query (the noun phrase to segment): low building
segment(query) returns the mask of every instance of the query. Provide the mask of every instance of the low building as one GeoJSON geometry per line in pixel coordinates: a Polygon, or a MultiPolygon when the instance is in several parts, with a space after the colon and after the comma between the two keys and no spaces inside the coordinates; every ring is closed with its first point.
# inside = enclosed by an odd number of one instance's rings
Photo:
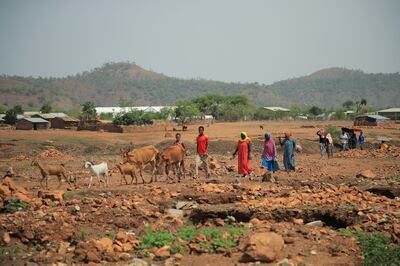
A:
{"type": "Polygon", "coordinates": [[[16,129],[19,130],[32,130],[47,129],[50,127],[50,123],[47,121],[41,118],[21,118],[23,119],[19,119],[16,123],[16,129]]]}
{"type": "Polygon", "coordinates": [[[70,129],[76,127],[78,127],[79,123],[79,120],[72,118],[68,116],[63,116],[65,117],[56,117],[51,120],[51,128],[64,129],[70,129]]]}
{"type": "Polygon", "coordinates": [[[392,120],[400,120],[400,108],[388,108],[390,109],[381,110],[377,112],[378,114],[379,115],[384,116],[392,120]]]}
{"type": "Polygon", "coordinates": [[[360,116],[357,116],[354,121],[354,126],[378,126],[379,124],[386,123],[391,120],[389,118],[379,115],[364,115],[360,116]]]}

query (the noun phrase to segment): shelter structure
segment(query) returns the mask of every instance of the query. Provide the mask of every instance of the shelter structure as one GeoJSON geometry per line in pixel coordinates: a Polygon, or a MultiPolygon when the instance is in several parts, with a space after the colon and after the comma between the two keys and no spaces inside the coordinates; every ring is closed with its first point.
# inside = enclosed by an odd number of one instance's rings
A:
{"type": "Polygon", "coordinates": [[[360,116],[357,116],[354,121],[354,126],[377,126],[383,123],[387,123],[390,119],[386,117],[379,115],[364,115],[360,116]]]}
{"type": "Polygon", "coordinates": [[[41,118],[21,118],[23,119],[19,119],[16,123],[16,129],[19,130],[34,130],[47,129],[50,127],[50,123],[47,121],[41,118]]]}
{"type": "Polygon", "coordinates": [[[388,108],[390,109],[386,109],[378,111],[378,115],[384,116],[392,120],[400,120],[400,108],[388,108]]]}

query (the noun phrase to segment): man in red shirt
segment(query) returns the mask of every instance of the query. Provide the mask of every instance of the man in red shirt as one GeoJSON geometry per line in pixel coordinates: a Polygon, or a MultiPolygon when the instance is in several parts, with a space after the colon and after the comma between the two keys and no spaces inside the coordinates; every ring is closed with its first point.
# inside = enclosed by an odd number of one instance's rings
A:
{"type": "Polygon", "coordinates": [[[209,174],[208,153],[208,136],[204,134],[204,128],[205,127],[201,126],[198,128],[199,134],[196,140],[197,146],[196,164],[195,173],[196,177],[198,177],[198,169],[201,163],[203,163],[205,168],[206,178],[209,178],[210,174],[209,174]]]}

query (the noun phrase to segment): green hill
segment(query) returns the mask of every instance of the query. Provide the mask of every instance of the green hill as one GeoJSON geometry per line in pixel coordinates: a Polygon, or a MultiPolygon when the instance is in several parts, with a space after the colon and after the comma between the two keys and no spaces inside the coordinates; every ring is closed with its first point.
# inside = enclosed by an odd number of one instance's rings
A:
{"type": "Polygon", "coordinates": [[[133,63],[108,63],[91,71],[63,78],[38,78],[0,75],[0,104],[11,106],[15,104],[21,104],[26,107],[39,107],[45,102],[50,102],[55,106],[63,108],[72,108],[88,100],[94,100],[98,106],[116,106],[121,98],[130,99],[137,105],[169,105],[180,99],[187,99],[210,93],[214,93],[226,95],[238,94],[247,96],[257,106],[277,105],[285,106],[298,105],[317,105],[323,107],[338,107],[346,100],[350,99],[355,100],[366,98],[369,104],[376,107],[400,106],[400,74],[368,74],[358,70],[350,70],[343,68],[334,68],[324,69],[307,76],[285,80],[269,85],[264,85],[256,83],[232,83],[195,79],[188,80],[169,77],[162,74],[146,70],[133,63]]]}

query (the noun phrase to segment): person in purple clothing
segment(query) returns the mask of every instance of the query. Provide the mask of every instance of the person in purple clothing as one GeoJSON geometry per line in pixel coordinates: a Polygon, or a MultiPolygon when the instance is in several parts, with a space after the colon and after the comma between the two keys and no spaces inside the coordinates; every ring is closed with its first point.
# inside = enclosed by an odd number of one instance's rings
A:
{"type": "Polygon", "coordinates": [[[264,147],[262,155],[262,167],[266,168],[271,172],[275,173],[276,171],[280,170],[280,167],[278,162],[276,159],[277,154],[276,150],[276,146],[275,142],[271,137],[270,133],[265,133],[265,138],[264,147]]]}

